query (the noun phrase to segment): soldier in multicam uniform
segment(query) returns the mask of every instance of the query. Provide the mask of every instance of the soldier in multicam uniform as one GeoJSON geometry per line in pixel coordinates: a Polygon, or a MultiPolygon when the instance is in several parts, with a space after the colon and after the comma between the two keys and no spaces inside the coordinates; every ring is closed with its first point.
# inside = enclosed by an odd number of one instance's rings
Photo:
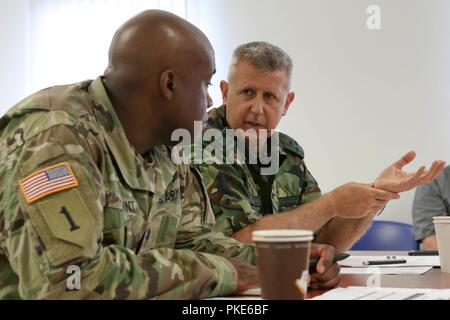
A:
{"type": "MultiPolygon", "coordinates": [[[[191,24],[171,14],[154,10],[141,13],[124,24],[115,35],[110,50],[109,65],[103,77],[71,85],[53,87],[34,94],[16,105],[0,121],[0,299],[189,299],[233,294],[258,284],[254,246],[243,244],[214,231],[215,219],[198,172],[188,166],[172,162],[169,146],[171,133],[175,128],[187,128],[192,132],[194,120],[206,119],[206,108],[212,104],[207,89],[215,68],[213,49],[205,36],[191,24]],[[69,287],[68,278],[73,266],[78,266],[81,276],[79,286],[69,287]]],[[[320,263],[334,281],[338,278],[332,263],[333,249],[327,246],[313,247],[312,255],[321,257],[320,263]]]]}
{"type": "MultiPolygon", "coordinates": [[[[318,185],[306,165],[304,159],[304,151],[296,141],[283,133],[279,133],[278,139],[279,143],[278,151],[279,169],[274,175],[261,175],[262,164],[250,164],[248,154],[240,155],[248,161],[239,164],[239,150],[234,150],[235,159],[234,163],[219,162],[209,165],[206,161],[198,166],[204,179],[216,218],[216,226],[217,230],[242,242],[251,242],[252,230],[280,228],[304,228],[314,230],[317,236],[315,241],[332,245],[339,251],[347,250],[369,226],[375,213],[383,208],[389,200],[398,198],[399,193],[431,180],[441,171],[444,165],[444,161],[435,161],[428,172],[422,168],[413,173],[405,173],[400,169],[414,159],[415,153],[411,152],[382,172],[372,184],[348,183],[322,196],[318,185]]],[[[221,87],[224,105],[209,112],[207,127],[221,130],[225,139],[226,129],[241,129],[245,131],[252,129],[257,132],[275,129],[294,99],[294,93],[289,91],[292,68],[291,58],[280,48],[265,42],[253,42],[242,45],[235,50],[228,77],[228,82],[222,80],[221,87]]],[[[213,157],[207,161],[221,160],[206,151],[210,142],[205,139],[203,142],[204,158],[213,157]]]]}
{"type": "Polygon", "coordinates": [[[49,299],[59,298],[136,299],[152,298],[171,299],[199,298],[230,294],[257,280],[256,267],[236,261],[231,262],[223,257],[233,257],[253,264],[255,259],[254,248],[213,232],[214,219],[202,188],[189,167],[173,164],[168,147],[157,147],[170,140],[155,134],[165,125],[164,133],[203,117],[208,103],[207,84],[214,71],[213,51],[207,39],[193,26],[172,15],[160,12],[145,12],[126,23],[115,36],[110,51],[110,65],[104,77],[72,85],[49,88],[33,95],[16,105],[0,121],[0,298],[49,299]],[[67,269],[72,264],[81,268],[81,290],[67,291],[67,269]],[[155,95],[157,87],[149,85],[149,80],[160,68],[170,98],[155,95]],[[189,78],[188,59],[179,59],[177,55],[199,60],[196,75],[189,78]],[[171,107],[185,116],[179,123],[170,122],[171,107]],[[148,122],[151,102],[160,108],[154,122],[148,122]],[[162,72],[166,63],[175,69],[162,72]],[[156,45],[162,49],[152,51],[156,45]],[[171,98],[177,102],[169,104],[171,98]]]}

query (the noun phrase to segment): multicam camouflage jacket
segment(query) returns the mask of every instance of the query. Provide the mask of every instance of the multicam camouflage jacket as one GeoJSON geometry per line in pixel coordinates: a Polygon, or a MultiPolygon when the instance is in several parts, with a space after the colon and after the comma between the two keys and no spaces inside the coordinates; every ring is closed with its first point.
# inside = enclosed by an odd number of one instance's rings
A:
{"type": "MultiPolygon", "coordinates": [[[[232,164],[219,164],[215,163],[211,165],[204,163],[197,165],[202,175],[216,218],[216,230],[229,236],[255,221],[262,216],[287,211],[320,197],[321,193],[317,183],[306,167],[304,160],[304,152],[297,142],[285,134],[279,133],[279,169],[275,175],[260,175],[260,165],[244,163],[237,161],[232,164]]],[[[215,128],[224,131],[229,128],[226,119],[226,105],[210,111],[206,128],[215,128]]],[[[207,142],[203,141],[203,151],[208,146],[207,142]]]]}
{"type": "Polygon", "coordinates": [[[185,165],[176,165],[171,161],[168,147],[157,147],[141,157],[130,145],[103,86],[102,78],[72,85],[49,88],[31,96],[12,108],[0,121],[0,299],[145,299],[149,298],[172,299],[187,299],[231,294],[236,287],[236,269],[222,256],[235,257],[248,262],[255,262],[254,246],[241,244],[214,231],[214,216],[198,172],[185,165]],[[67,287],[69,267],[74,265],[79,268],[81,277],[78,291],[67,287]]]}

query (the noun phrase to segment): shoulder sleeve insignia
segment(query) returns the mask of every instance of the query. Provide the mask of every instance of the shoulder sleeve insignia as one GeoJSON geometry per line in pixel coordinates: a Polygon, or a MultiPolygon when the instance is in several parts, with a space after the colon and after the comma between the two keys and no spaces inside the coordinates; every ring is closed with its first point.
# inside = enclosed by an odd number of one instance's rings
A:
{"type": "Polygon", "coordinates": [[[38,171],[21,180],[20,181],[20,188],[28,204],[30,204],[49,195],[78,186],[79,185],[71,167],[68,163],[65,162],[50,166],[38,171]]]}

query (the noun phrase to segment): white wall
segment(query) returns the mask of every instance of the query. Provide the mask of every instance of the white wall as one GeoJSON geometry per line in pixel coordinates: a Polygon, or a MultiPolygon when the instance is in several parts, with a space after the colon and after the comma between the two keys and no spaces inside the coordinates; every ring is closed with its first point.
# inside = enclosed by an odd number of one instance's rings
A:
{"type": "Polygon", "coordinates": [[[0,0],[0,116],[12,105],[24,97],[26,87],[26,50],[27,24],[26,12],[27,0],[0,0]]]}
{"type": "MultiPolygon", "coordinates": [[[[258,40],[265,40],[280,46],[292,56],[294,63],[293,89],[297,94],[293,107],[281,124],[280,129],[297,139],[306,151],[306,162],[324,192],[349,181],[371,182],[380,170],[411,149],[417,150],[417,160],[407,169],[414,170],[421,164],[429,165],[434,158],[450,161],[450,105],[450,1],[442,0],[339,0],[281,0],[188,0],[188,18],[206,32],[215,47],[218,73],[213,82],[212,94],[216,105],[221,104],[218,83],[225,78],[232,50],[241,43],[258,40]],[[381,31],[369,31],[366,26],[366,8],[373,3],[381,7],[382,27],[381,31]]],[[[401,199],[389,204],[381,218],[409,222],[413,192],[403,193],[401,199]]]]}
{"type": "Polygon", "coordinates": [[[71,83],[96,77],[104,71],[107,65],[107,55],[110,42],[115,31],[123,22],[135,14],[149,8],[158,8],[171,11],[183,17],[185,16],[185,0],[29,0],[0,0],[0,116],[13,104],[25,96],[49,86],[58,84],[71,83]]]}

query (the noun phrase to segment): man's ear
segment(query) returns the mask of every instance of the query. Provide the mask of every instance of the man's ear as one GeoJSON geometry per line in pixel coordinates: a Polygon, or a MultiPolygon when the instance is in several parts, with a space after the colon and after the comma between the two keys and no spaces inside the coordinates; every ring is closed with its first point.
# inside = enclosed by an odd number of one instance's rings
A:
{"type": "Polygon", "coordinates": [[[283,112],[283,115],[286,115],[288,110],[290,106],[294,100],[295,96],[295,92],[290,92],[287,97],[283,112]]]}
{"type": "Polygon", "coordinates": [[[160,85],[161,91],[163,95],[167,100],[172,101],[174,97],[175,83],[175,74],[172,70],[168,69],[162,72],[160,79],[160,85]]]}
{"type": "Polygon", "coordinates": [[[227,103],[228,89],[228,83],[224,80],[223,79],[220,83],[220,87],[222,94],[223,104],[225,104],[227,103]]]}

